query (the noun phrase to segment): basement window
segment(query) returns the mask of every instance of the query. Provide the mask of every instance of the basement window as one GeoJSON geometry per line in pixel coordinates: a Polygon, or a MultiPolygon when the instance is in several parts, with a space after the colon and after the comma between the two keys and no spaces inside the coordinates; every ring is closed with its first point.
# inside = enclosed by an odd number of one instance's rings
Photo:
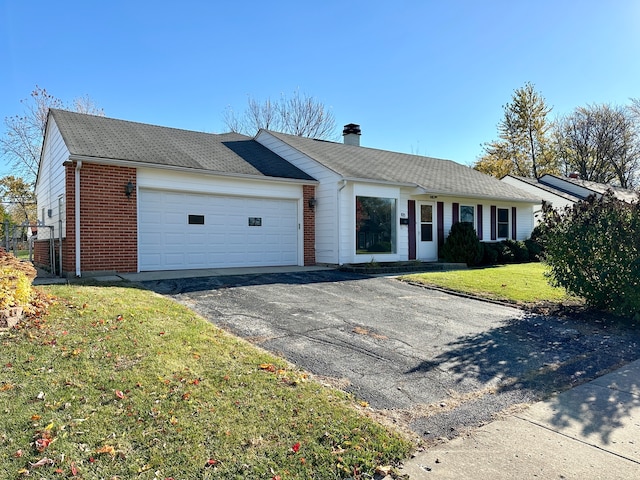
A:
{"type": "Polygon", "coordinates": [[[204,225],[205,223],[205,219],[204,215],[188,215],[188,224],[193,225],[204,225]]]}

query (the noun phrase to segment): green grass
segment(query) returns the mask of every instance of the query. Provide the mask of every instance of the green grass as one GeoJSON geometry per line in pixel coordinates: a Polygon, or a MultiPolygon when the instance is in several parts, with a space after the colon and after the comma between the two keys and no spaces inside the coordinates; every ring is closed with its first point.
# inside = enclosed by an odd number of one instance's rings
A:
{"type": "Polygon", "coordinates": [[[532,305],[552,303],[573,302],[579,301],[574,297],[569,296],[564,289],[551,286],[546,276],[547,267],[540,263],[527,263],[440,272],[432,272],[402,276],[402,280],[430,285],[485,298],[524,305],[532,305]]]}
{"type": "Polygon", "coordinates": [[[29,260],[29,250],[17,250],[19,251],[15,252],[16,257],[21,260],[29,260]]]}
{"type": "Polygon", "coordinates": [[[0,416],[0,478],[21,478],[28,469],[35,478],[59,478],[108,479],[283,478],[342,478],[373,474],[375,466],[392,464],[407,457],[413,446],[410,441],[365,416],[363,406],[344,393],[318,384],[288,363],[220,330],[186,308],[151,292],[133,288],[68,285],[41,288],[59,299],[45,318],[33,319],[0,336],[0,416]],[[30,465],[46,457],[54,462],[36,469],[30,465]]]}

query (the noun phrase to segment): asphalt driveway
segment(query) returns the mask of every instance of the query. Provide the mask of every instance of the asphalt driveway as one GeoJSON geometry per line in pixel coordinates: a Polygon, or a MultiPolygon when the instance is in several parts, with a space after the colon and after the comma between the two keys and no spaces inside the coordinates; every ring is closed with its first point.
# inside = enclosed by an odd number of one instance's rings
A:
{"type": "Polygon", "coordinates": [[[640,357],[640,331],[617,325],[606,319],[561,318],[528,314],[513,308],[456,296],[412,285],[387,277],[367,277],[335,271],[212,277],[142,282],[146,287],[173,298],[196,311],[216,325],[286,358],[325,382],[350,392],[392,421],[408,427],[428,440],[454,437],[467,429],[487,423],[501,413],[594,378],[611,369],[640,357]]]}

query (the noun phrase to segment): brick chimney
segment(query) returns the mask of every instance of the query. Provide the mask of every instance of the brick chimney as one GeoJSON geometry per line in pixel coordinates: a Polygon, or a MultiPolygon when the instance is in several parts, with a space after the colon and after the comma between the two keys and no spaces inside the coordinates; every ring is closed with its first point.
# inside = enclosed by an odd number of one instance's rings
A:
{"type": "Polygon", "coordinates": [[[351,123],[344,126],[343,134],[344,140],[344,144],[356,146],[360,146],[360,140],[361,132],[360,125],[351,123]]]}

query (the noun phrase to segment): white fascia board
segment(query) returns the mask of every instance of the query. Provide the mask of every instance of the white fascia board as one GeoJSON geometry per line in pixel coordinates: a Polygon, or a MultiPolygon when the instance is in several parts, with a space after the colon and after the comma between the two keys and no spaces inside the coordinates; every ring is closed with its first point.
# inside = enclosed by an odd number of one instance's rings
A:
{"type": "Polygon", "coordinates": [[[147,168],[163,170],[167,170],[194,174],[224,177],[239,178],[254,181],[264,181],[278,183],[292,183],[304,185],[319,185],[318,181],[314,180],[292,179],[280,177],[273,177],[256,175],[219,172],[203,169],[197,169],[185,167],[166,165],[153,164],[106,158],[93,157],[78,155],[70,155],[68,160],[77,161],[81,161],[85,163],[94,163],[104,165],[109,165],[136,168],[147,168]]]}
{"type": "Polygon", "coordinates": [[[487,200],[499,202],[510,202],[523,203],[532,205],[536,205],[542,203],[542,198],[538,199],[528,199],[509,197],[482,195],[476,195],[464,193],[441,192],[433,190],[422,189],[422,193],[430,195],[448,197],[465,198],[481,200],[487,200]]]}
{"type": "Polygon", "coordinates": [[[414,183],[395,182],[363,178],[349,177],[342,177],[341,180],[354,183],[363,183],[376,185],[376,184],[380,185],[389,186],[405,187],[414,188],[419,188],[419,186],[414,183]]]}

